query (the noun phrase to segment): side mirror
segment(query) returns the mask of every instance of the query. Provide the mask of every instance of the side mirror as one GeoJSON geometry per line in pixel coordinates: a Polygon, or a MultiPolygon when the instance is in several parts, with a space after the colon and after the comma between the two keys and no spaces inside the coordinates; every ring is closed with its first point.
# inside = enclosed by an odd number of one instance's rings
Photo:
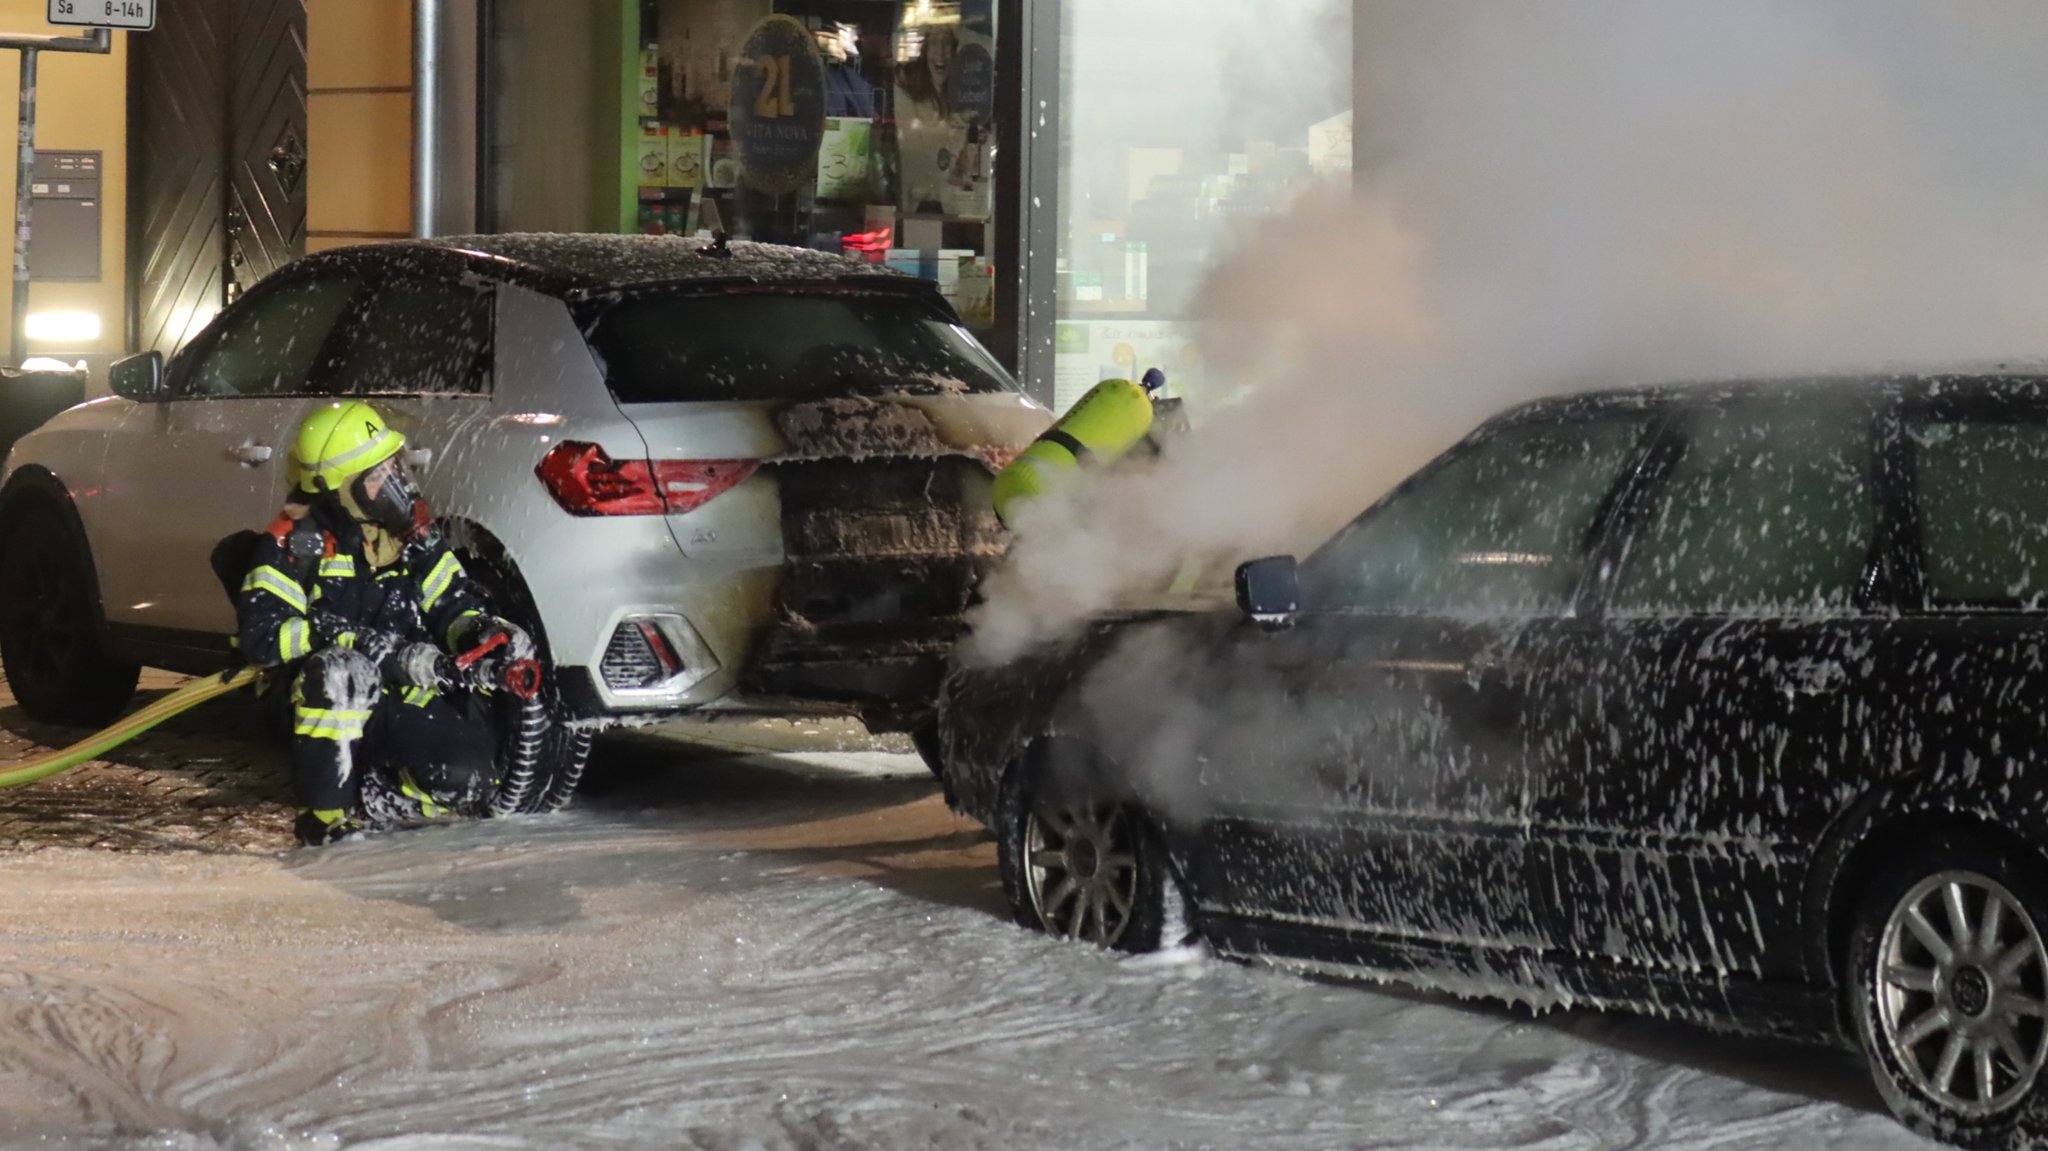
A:
{"type": "Polygon", "coordinates": [[[1260,622],[1278,622],[1299,611],[1299,594],[1297,560],[1292,556],[1275,556],[1250,561],[1241,565],[1236,572],[1236,593],[1239,606],[1246,615],[1260,622]]]}
{"type": "Polygon", "coordinates": [[[156,403],[168,398],[164,380],[164,359],[160,352],[152,350],[116,361],[109,370],[109,387],[118,396],[139,403],[156,403]]]}

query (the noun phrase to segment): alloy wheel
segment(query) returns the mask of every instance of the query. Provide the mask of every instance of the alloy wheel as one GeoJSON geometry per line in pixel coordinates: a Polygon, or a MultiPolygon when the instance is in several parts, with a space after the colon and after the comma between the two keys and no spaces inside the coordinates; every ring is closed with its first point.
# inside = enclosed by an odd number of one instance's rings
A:
{"type": "Polygon", "coordinates": [[[1999,882],[1972,871],[1948,870],[1925,878],[1903,894],[1886,921],[1874,977],[1877,1013],[1884,1041],[1910,1085],[1944,1108],[1967,1118],[1983,1119],[2010,1108],[2026,1096],[2048,1058],[2048,956],[2036,925],[2019,900],[1999,882]]]}
{"type": "Polygon", "coordinates": [[[1135,826],[1124,808],[1106,803],[1081,806],[1032,805],[1024,830],[1025,877],[1032,907],[1046,930],[1061,937],[1083,939],[1106,947],[1115,945],[1130,927],[1141,877],[1135,826]]]}

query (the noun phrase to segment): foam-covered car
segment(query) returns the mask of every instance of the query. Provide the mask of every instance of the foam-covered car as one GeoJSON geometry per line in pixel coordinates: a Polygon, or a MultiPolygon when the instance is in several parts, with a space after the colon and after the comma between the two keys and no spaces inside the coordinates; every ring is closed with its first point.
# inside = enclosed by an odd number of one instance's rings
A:
{"type": "Polygon", "coordinates": [[[1305,560],[1277,556],[1240,569],[1238,610],[1121,615],[1006,667],[964,669],[948,680],[941,720],[950,795],[996,833],[1004,889],[1026,925],[1135,951],[1196,935],[1221,954],[1311,974],[1408,981],[1464,994],[1638,1011],[1862,1049],[1891,1108],[1916,1129],[1971,1146],[2017,1146],[2044,1126],[2042,1071],[2048,1049],[2048,380],[1957,375],[1639,390],[1550,399],[1504,413],[1391,492],[1305,560]]]}
{"type": "Polygon", "coordinates": [[[703,709],[854,712],[878,728],[927,732],[940,668],[980,574],[1002,549],[988,494],[993,470],[1050,422],[965,328],[932,284],[847,257],[764,245],[643,236],[474,236],[368,245],[317,254],[287,265],[234,302],[167,364],[153,352],[121,362],[111,374],[115,393],[64,412],[15,444],[0,482],[0,657],[19,703],[38,719],[96,725],[127,703],[140,664],[196,672],[223,666],[234,616],[208,559],[218,540],[269,521],[285,499],[291,434],[308,411],[339,398],[368,398],[408,439],[406,457],[468,567],[534,634],[552,665],[550,704],[565,731],[617,719],[703,709]]]}

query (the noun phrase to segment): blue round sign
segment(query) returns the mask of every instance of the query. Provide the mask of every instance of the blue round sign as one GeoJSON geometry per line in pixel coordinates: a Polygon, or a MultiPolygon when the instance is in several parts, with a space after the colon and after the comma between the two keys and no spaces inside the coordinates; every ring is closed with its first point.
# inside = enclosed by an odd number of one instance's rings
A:
{"type": "Polygon", "coordinates": [[[731,78],[728,115],[733,141],[743,165],[742,180],[753,189],[776,195],[792,192],[815,178],[817,159],[824,132],[826,100],[826,72],[810,31],[789,16],[773,15],[758,23],[745,41],[731,78]]]}

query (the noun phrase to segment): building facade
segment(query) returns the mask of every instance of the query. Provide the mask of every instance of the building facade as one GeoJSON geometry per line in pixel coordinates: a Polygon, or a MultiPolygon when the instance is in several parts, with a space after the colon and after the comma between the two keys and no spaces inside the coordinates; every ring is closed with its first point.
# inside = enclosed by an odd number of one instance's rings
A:
{"type": "MultiPolygon", "coordinates": [[[[1343,0],[1269,0],[1257,5],[1179,0],[180,0],[162,5],[154,32],[116,35],[115,56],[46,62],[43,147],[100,149],[106,156],[107,234],[98,284],[36,283],[33,307],[101,316],[99,335],[34,346],[42,354],[102,356],[143,348],[176,349],[246,286],[294,255],[352,242],[473,231],[587,231],[731,235],[861,254],[935,281],[964,318],[1043,400],[1062,406],[1100,378],[1158,366],[1183,382],[1202,372],[1189,316],[1210,261],[1222,247],[1256,243],[1258,223],[1303,188],[1346,179],[1352,166],[1350,16],[1343,0]]],[[[0,0],[22,31],[40,31],[40,0],[0,0]]]]}

